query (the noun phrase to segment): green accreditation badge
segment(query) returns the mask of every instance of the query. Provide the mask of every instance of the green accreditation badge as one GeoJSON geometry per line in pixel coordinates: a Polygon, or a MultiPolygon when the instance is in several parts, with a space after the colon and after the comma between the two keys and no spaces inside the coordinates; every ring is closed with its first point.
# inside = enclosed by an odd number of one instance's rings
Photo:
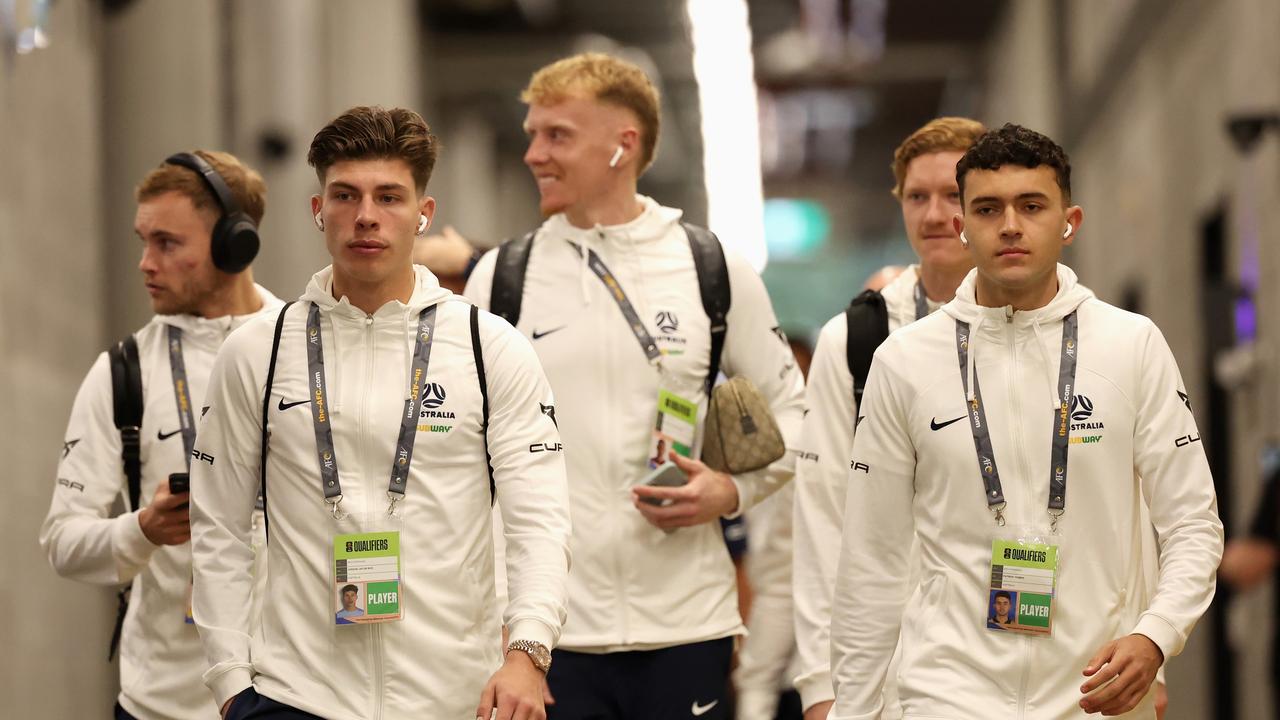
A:
{"type": "Polygon", "coordinates": [[[654,468],[667,460],[669,451],[675,451],[679,456],[690,457],[693,448],[698,410],[697,404],[666,390],[659,390],[655,427],[652,434],[648,466],[654,468]]]}
{"type": "Polygon", "coordinates": [[[399,531],[337,535],[334,539],[334,585],[331,589],[335,611],[335,625],[349,625],[395,621],[402,619],[402,594],[399,531]]]}
{"type": "Polygon", "coordinates": [[[1051,635],[1059,557],[1059,546],[1021,540],[993,540],[989,595],[985,606],[987,610],[986,627],[993,631],[1045,636],[1051,635]]]}

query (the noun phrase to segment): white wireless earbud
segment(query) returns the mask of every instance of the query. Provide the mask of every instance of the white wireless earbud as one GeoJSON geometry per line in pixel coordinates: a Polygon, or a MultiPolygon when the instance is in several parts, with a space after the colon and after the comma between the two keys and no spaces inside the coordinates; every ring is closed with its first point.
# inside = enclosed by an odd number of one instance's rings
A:
{"type": "Polygon", "coordinates": [[[319,211],[314,216],[313,220],[318,230],[323,231],[324,229],[324,223],[319,211]]]}
{"type": "Polygon", "coordinates": [[[420,214],[417,230],[417,235],[421,236],[424,235],[430,223],[429,219],[424,214],[420,214]]]}
{"type": "Polygon", "coordinates": [[[616,149],[614,154],[609,162],[609,167],[612,168],[616,167],[621,158],[623,154],[623,149],[620,144],[616,149]]]}
{"type": "Polygon", "coordinates": [[[965,235],[965,234],[962,230],[958,236],[963,247],[967,248],[969,244],[969,241],[965,235]]]}
{"type": "Polygon", "coordinates": [[[1064,239],[1068,238],[1073,232],[1073,228],[1072,224],[1068,221],[1066,229],[1063,235],[1064,239]]]}

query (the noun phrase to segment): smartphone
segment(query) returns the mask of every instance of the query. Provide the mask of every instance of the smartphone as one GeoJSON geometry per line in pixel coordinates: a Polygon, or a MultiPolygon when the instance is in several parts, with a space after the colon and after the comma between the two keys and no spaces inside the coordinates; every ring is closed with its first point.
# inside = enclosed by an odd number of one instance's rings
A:
{"type": "MultiPolygon", "coordinates": [[[[189,473],[183,472],[169,474],[168,482],[169,491],[172,496],[189,492],[189,473]]],[[[188,506],[188,502],[175,507],[175,509],[180,509],[188,506]]]]}
{"type": "MultiPolygon", "coordinates": [[[[687,475],[678,466],[671,462],[665,462],[648,473],[640,484],[658,487],[677,487],[685,485],[688,480],[687,475]]],[[[658,506],[664,505],[666,501],[652,498],[642,498],[643,502],[658,506]]]]}

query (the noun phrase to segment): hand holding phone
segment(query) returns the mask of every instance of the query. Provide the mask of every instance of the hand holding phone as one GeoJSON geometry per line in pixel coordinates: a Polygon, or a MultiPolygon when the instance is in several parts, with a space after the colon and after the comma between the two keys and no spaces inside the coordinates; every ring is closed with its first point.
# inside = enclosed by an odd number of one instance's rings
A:
{"type": "MultiPolygon", "coordinates": [[[[688,481],[687,475],[675,463],[668,461],[656,467],[643,478],[641,484],[656,487],[679,487],[685,485],[688,481]]],[[[642,502],[657,506],[664,506],[670,504],[672,500],[663,500],[652,498],[641,498],[642,502]]]]}

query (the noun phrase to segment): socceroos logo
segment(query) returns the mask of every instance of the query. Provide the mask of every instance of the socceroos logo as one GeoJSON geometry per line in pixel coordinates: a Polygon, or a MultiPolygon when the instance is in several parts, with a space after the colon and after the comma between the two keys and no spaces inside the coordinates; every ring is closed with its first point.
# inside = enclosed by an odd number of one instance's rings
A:
{"type": "Polygon", "coordinates": [[[419,416],[419,420],[438,419],[456,419],[455,413],[439,409],[444,405],[447,393],[443,385],[439,383],[424,383],[422,390],[421,404],[422,408],[419,416]]]}
{"type": "Polygon", "coordinates": [[[1073,396],[1070,404],[1069,413],[1072,421],[1071,430],[1070,445],[1100,443],[1103,437],[1100,433],[1077,435],[1073,433],[1085,431],[1100,431],[1105,429],[1105,424],[1094,418],[1095,405],[1087,396],[1079,394],[1073,396]]]}
{"type": "Polygon", "coordinates": [[[662,333],[669,334],[676,332],[679,327],[679,322],[675,313],[668,311],[659,311],[655,317],[655,324],[662,333]]]}

